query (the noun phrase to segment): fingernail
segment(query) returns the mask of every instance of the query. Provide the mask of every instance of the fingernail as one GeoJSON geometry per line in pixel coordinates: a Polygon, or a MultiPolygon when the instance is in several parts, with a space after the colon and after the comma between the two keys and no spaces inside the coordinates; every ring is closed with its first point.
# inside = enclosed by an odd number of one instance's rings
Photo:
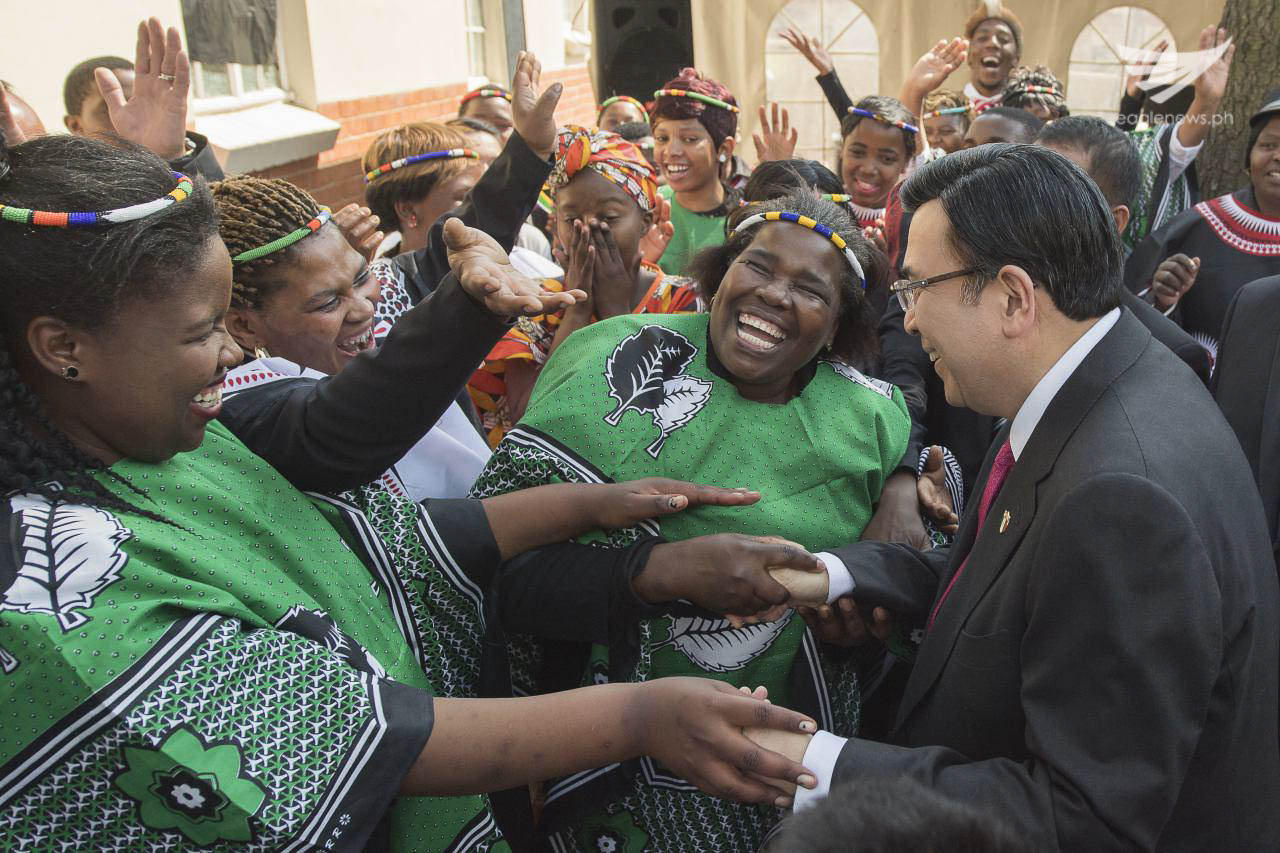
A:
{"type": "Polygon", "coordinates": [[[801,721],[799,728],[802,732],[811,733],[816,732],[816,724],[809,720],[801,721]]]}
{"type": "Polygon", "coordinates": [[[816,778],[808,774],[802,774],[797,779],[797,784],[803,787],[811,789],[817,786],[817,782],[816,778]]]}
{"type": "Polygon", "coordinates": [[[788,808],[791,806],[792,802],[791,798],[783,796],[778,796],[774,802],[775,806],[779,808],[788,808]]]}
{"type": "Polygon", "coordinates": [[[680,507],[680,496],[673,496],[669,498],[668,502],[669,508],[676,509],[680,507]]]}

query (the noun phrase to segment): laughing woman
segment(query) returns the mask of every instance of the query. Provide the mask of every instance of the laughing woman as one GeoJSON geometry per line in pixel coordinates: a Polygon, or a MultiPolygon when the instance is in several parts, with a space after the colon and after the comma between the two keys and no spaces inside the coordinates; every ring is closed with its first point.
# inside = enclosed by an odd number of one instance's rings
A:
{"type": "MultiPolygon", "coordinates": [[[[767,777],[797,779],[803,768],[770,753],[754,753],[737,728],[764,714],[781,727],[800,728],[803,717],[707,682],[686,680],[518,700],[440,699],[422,650],[437,644],[416,566],[395,561],[363,562],[353,549],[365,533],[325,501],[312,502],[218,422],[223,378],[241,356],[223,324],[232,291],[232,268],[208,190],[141,148],[73,137],[43,137],[8,150],[0,134],[0,596],[0,806],[0,838],[6,848],[37,840],[60,849],[185,849],[222,843],[254,848],[489,850],[500,841],[483,792],[652,753],[693,774],[705,788],[774,804],[777,793],[745,777],[735,764],[760,757],[767,777]]],[[[465,545],[497,560],[549,539],[549,520],[569,537],[594,524],[629,525],[680,496],[614,485],[602,493],[546,492],[524,505],[469,505],[474,533],[465,545]]],[[[451,243],[460,274],[443,280],[437,293],[470,301],[471,315],[516,314],[543,300],[532,283],[477,267],[461,223],[453,223],[451,243]]]]}
{"type": "Polygon", "coordinates": [[[899,100],[885,96],[867,96],[851,107],[841,124],[842,139],[839,162],[839,171],[857,221],[864,228],[875,227],[877,219],[883,219],[889,193],[903,175],[917,149],[917,129],[912,115],[899,100]]]}
{"type": "MultiPolygon", "coordinates": [[[[543,370],[523,420],[500,444],[475,489],[481,496],[549,482],[605,482],[672,472],[720,483],[747,481],[764,495],[759,503],[732,513],[700,509],[612,538],[637,556],[614,566],[615,586],[600,580],[610,573],[565,555],[557,545],[517,558],[503,572],[493,599],[511,643],[517,685],[534,691],[601,681],[643,681],[660,675],[697,673],[734,684],[765,683],[775,701],[806,710],[848,732],[857,727],[857,682],[849,668],[823,661],[802,620],[788,613],[775,620],[735,629],[724,617],[747,612],[731,600],[742,581],[691,550],[675,561],[667,549],[706,534],[774,534],[815,552],[860,537],[888,476],[898,466],[907,443],[909,422],[900,392],[850,367],[875,348],[874,316],[862,289],[883,263],[844,210],[806,190],[755,206],[722,245],[699,258],[699,287],[711,306],[709,314],[616,317],[579,330],[559,347],[543,370]],[[575,652],[544,641],[573,641],[575,652]]],[[[570,777],[550,785],[543,820],[555,849],[754,851],[777,815],[715,802],[695,793],[675,769],[646,761],[599,774],[570,777]]],[[[823,602],[842,594],[838,580],[823,583],[823,602]]]]}

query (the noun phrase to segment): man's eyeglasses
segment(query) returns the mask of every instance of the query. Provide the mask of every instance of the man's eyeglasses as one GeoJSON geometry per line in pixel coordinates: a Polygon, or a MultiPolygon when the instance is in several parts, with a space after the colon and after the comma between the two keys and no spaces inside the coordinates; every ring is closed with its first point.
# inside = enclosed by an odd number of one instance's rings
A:
{"type": "Polygon", "coordinates": [[[890,286],[890,290],[897,298],[904,311],[911,310],[915,306],[919,291],[934,284],[954,278],[973,274],[979,272],[978,268],[971,267],[918,280],[900,280],[895,282],[890,286]]]}

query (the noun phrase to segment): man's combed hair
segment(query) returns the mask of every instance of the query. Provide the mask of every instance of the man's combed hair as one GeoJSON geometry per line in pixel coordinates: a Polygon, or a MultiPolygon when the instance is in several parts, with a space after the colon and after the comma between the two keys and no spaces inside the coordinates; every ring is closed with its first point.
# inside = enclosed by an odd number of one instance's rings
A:
{"type": "Polygon", "coordinates": [[[1078,151],[1087,156],[1089,164],[1088,172],[1111,206],[1123,205],[1131,208],[1141,188],[1141,162],[1137,148],[1130,136],[1102,119],[1092,116],[1068,116],[1045,125],[1035,142],[1041,145],[1078,151]]]}
{"type": "MultiPolygon", "coordinates": [[[[50,499],[73,499],[86,504],[159,518],[121,499],[95,478],[102,465],[76,448],[48,419],[39,400],[18,375],[17,364],[32,357],[26,348],[26,328],[33,318],[48,315],[85,330],[99,329],[112,322],[126,302],[164,298],[183,282],[183,267],[193,261],[218,232],[209,190],[197,176],[190,198],[143,219],[106,227],[65,229],[0,222],[0,497],[13,492],[38,494],[50,499]]],[[[121,139],[114,143],[68,135],[46,135],[9,149],[0,132],[0,175],[0,204],[60,212],[109,210],[158,199],[172,191],[176,183],[169,166],[149,151],[121,139]]]]}
{"type": "Polygon", "coordinates": [[[986,110],[977,117],[998,117],[1006,119],[1017,125],[1020,138],[1014,141],[1028,144],[1034,141],[1045,123],[1032,113],[1020,108],[1005,106],[998,106],[986,110]]]}
{"type": "Polygon", "coordinates": [[[95,68],[102,67],[113,71],[120,70],[134,70],[134,64],[129,60],[116,56],[102,56],[88,59],[76,65],[68,74],[64,82],[63,95],[66,114],[74,117],[80,113],[84,100],[98,90],[94,72],[95,68]]]}
{"type": "Polygon", "coordinates": [[[1119,304],[1123,258],[1110,207],[1094,181],[1066,158],[1044,147],[1020,144],[993,143],[955,152],[919,168],[902,186],[903,209],[912,212],[937,199],[949,221],[949,243],[960,264],[980,271],[964,285],[966,298],[977,302],[983,286],[1007,264],[1020,267],[1047,292],[1059,311],[1077,321],[1100,316],[1119,304]]]}
{"type": "MultiPolygon", "coordinates": [[[[273,242],[305,226],[320,213],[320,205],[310,194],[288,181],[239,176],[213,184],[211,189],[217,207],[220,233],[232,257],[273,242]]],[[[253,261],[235,264],[233,272],[232,305],[243,308],[259,309],[267,298],[284,283],[279,273],[292,263],[298,250],[296,244],[253,261]]]]}
{"type": "MultiPolygon", "coordinates": [[[[872,95],[863,98],[854,105],[858,108],[881,115],[889,119],[916,125],[917,120],[902,102],[896,98],[879,95],[872,95]]],[[[848,113],[841,120],[841,138],[846,139],[865,120],[873,120],[856,113],[848,113]]],[[[907,156],[911,157],[916,151],[916,133],[905,129],[900,129],[907,156]]]]}
{"type": "MultiPolygon", "coordinates": [[[[887,276],[888,260],[865,238],[853,217],[842,206],[815,197],[809,189],[799,189],[770,200],[738,209],[729,218],[735,224],[753,214],[774,211],[787,211],[808,217],[826,226],[842,237],[856,255],[867,277],[868,285],[873,287],[887,276]]],[[[833,357],[852,364],[864,364],[878,352],[878,340],[875,329],[877,317],[852,268],[846,263],[842,263],[842,276],[837,288],[840,300],[840,311],[831,353],[833,357]]],[[[698,292],[705,303],[709,304],[734,261],[748,247],[765,222],[729,235],[724,243],[702,250],[691,262],[690,275],[697,282],[698,292]]]]}

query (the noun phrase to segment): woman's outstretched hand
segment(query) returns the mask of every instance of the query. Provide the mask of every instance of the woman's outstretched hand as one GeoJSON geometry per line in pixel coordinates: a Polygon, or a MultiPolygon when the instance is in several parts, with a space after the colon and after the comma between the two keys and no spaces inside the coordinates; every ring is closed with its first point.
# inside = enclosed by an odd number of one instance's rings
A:
{"type": "Polygon", "coordinates": [[[545,92],[540,91],[541,64],[532,52],[522,51],[517,54],[516,67],[512,83],[512,126],[532,151],[544,158],[550,157],[554,150],[557,130],[554,113],[564,86],[557,82],[548,87],[545,92]]]}
{"type": "Polygon", "coordinates": [[[177,28],[171,27],[165,30],[158,18],[152,17],[138,25],[133,96],[126,101],[120,82],[110,69],[96,68],[94,73],[98,88],[106,104],[112,125],[119,136],[144,146],[165,160],[175,160],[183,155],[186,129],[187,98],[190,82],[190,65],[177,28]]]}
{"type": "Polygon", "coordinates": [[[809,736],[817,730],[812,718],[770,703],[722,682],[697,678],[664,678],[646,682],[630,709],[640,738],[640,749],[706,793],[734,801],[781,807],[789,807],[795,786],[814,788],[817,779],[798,760],[761,746],[743,734],[745,729],[809,736]]]}
{"type": "Polygon", "coordinates": [[[599,495],[592,495],[592,502],[597,510],[596,526],[606,529],[624,528],[633,526],[642,520],[675,514],[696,506],[744,506],[757,503],[761,493],[743,488],[723,488],[664,478],[647,478],[599,486],[599,495]]]}
{"type": "Polygon", "coordinates": [[[444,224],[443,233],[448,252],[448,262],[464,290],[494,314],[501,317],[530,316],[559,311],[587,298],[587,294],[580,290],[569,290],[558,293],[547,291],[537,282],[523,275],[513,267],[507,254],[494,239],[483,231],[465,225],[460,219],[451,218],[444,224]]]}

